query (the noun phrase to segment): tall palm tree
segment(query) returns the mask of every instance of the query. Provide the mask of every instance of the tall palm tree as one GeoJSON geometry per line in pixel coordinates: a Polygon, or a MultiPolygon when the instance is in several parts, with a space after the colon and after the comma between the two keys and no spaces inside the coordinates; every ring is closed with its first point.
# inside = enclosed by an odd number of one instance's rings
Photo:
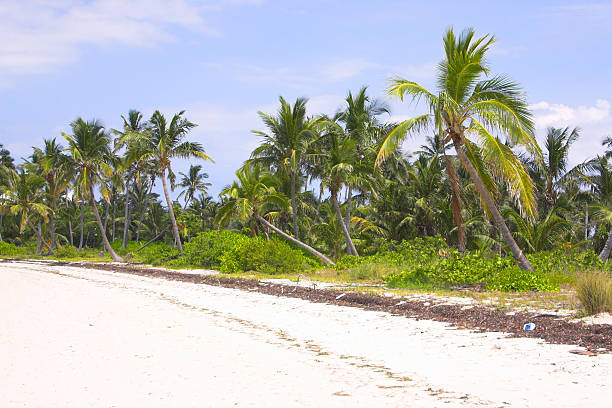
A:
{"type": "Polygon", "coordinates": [[[375,193],[372,180],[362,169],[361,155],[357,148],[358,142],[347,135],[339,128],[330,122],[324,137],[316,146],[318,167],[316,173],[321,179],[321,188],[329,189],[331,202],[342,228],[347,244],[350,248],[350,253],[358,257],[359,255],[344,220],[338,199],[338,195],[342,188],[349,183],[362,186],[361,188],[375,193]]]}
{"type": "MultiPolygon", "coordinates": [[[[124,186],[125,190],[124,194],[125,198],[124,205],[124,223],[122,247],[126,248],[128,239],[130,220],[130,184],[133,184],[133,178],[140,179],[140,169],[138,165],[141,163],[138,146],[128,145],[124,160],[126,169],[123,173],[125,176],[124,186]]],[[[146,134],[149,130],[149,123],[143,120],[143,114],[136,110],[129,110],[127,118],[122,115],[123,127],[122,131],[113,129],[113,131],[118,137],[115,146],[116,149],[124,146],[124,141],[127,135],[139,135],[146,134]]]]}
{"type": "Polygon", "coordinates": [[[458,38],[451,27],[444,35],[445,58],[438,66],[438,92],[431,92],[415,82],[400,78],[392,79],[388,93],[403,100],[405,96],[426,102],[429,112],[402,122],[389,135],[382,145],[377,158],[379,164],[403,141],[407,134],[430,128],[438,131],[445,141],[453,143],[457,156],[478,190],[486,209],[491,215],[519,266],[523,269],[534,270],[514,239],[504,220],[491,193],[492,183],[487,184],[483,174],[488,170],[499,179],[504,180],[511,195],[524,216],[535,218],[536,207],[533,184],[524,166],[511,147],[523,146],[540,158],[539,148],[533,137],[534,126],[527,102],[518,84],[503,76],[491,76],[485,57],[495,38],[489,34],[476,39],[474,29],[467,29],[458,38]],[[506,136],[506,143],[502,143],[501,136],[506,136]]]}
{"type": "Polygon", "coordinates": [[[68,143],[67,151],[70,155],[71,166],[74,170],[76,175],[75,183],[83,196],[88,198],[100,232],[104,246],[115,262],[124,262],[123,258],[116,254],[109,243],[95,200],[94,187],[99,185],[101,194],[108,199],[108,192],[107,179],[112,173],[111,163],[119,159],[111,151],[111,138],[98,120],[85,121],[80,117],[71,123],[72,135],[62,133],[68,143]]]}
{"type": "Polygon", "coordinates": [[[43,203],[43,188],[45,181],[43,178],[35,174],[28,174],[23,168],[19,171],[3,167],[7,183],[6,187],[0,190],[0,213],[7,212],[20,218],[19,227],[19,233],[22,233],[27,225],[34,231],[40,243],[45,246],[50,254],[54,253],[52,246],[42,237],[39,229],[31,222],[31,216],[38,216],[42,218],[46,221],[50,212],[50,208],[43,203]]]}
{"type": "Polygon", "coordinates": [[[172,225],[173,234],[179,253],[183,253],[181,240],[173,207],[168,188],[166,176],[170,178],[172,183],[175,179],[175,175],[171,167],[172,159],[177,158],[187,159],[193,157],[215,162],[204,152],[204,147],[200,143],[184,141],[190,130],[198,126],[183,117],[184,111],[175,114],[169,123],[160,111],[155,111],[150,120],[150,132],[144,133],[131,133],[122,138],[125,143],[137,145],[142,154],[139,156],[144,160],[152,160],[156,163],[161,180],[172,225]]]}
{"type": "Polygon", "coordinates": [[[272,168],[287,174],[290,180],[290,193],[292,214],[293,234],[299,241],[299,234],[296,193],[297,178],[302,175],[302,171],[307,162],[308,150],[309,145],[316,139],[316,124],[319,119],[306,117],[306,108],[307,98],[298,98],[292,107],[282,96],[279,98],[281,105],[275,116],[261,112],[257,112],[268,129],[268,133],[260,131],[253,131],[254,134],[261,136],[263,142],[251,153],[251,159],[245,164],[254,163],[260,164],[265,167],[272,168]]]}
{"type": "Polygon", "coordinates": [[[67,159],[64,153],[64,149],[62,145],[56,142],[56,138],[43,140],[44,148],[34,147],[34,151],[31,157],[30,167],[46,181],[46,191],[50,210],[49,217],[49,229],[51,244],[53,248],[57,248],[55,233],[55,213],[57,201],[70,185],[72,177],[72,172],[70,168],[67,164],[67,159]]]}
{"type": "Polygon", "coordinates": [[[184,207],[185,209],[194,198],[196,193],[198,192],[206,194],[208,188],[212,184],[203,181],[209,177],[208,173],[201,172],[202,166],[200,165],[190,165],[189,171],[187,173],[179,172],[181,179],[179,186],[185,188],[185,190],[179,194],[178,198],[185,196],[185,203],[184,207]]]}
{"type": "MultiPolygon", "coordinates": [[[[337,121],[344,125],[345,136],[355,141],[358,154],[356,157],[357,165],[361,165],[365,164],[367,160],[366,156],[367,152],[377,141],[376,139],[378,123],[377,117],[385,113],[389,113],[388,106],[377,100],[371,100],[367,93],[367,87],[362,87],[355,96],[350,91],[345,99],[346,105],[345,109],[337,114],[337,121]]],[[[357,184],[362,178],[359,177],[347,179],[346,219],[345,222],[347,231],[350,233],[353,190],[362,187],[357,184]]],[[[358,255],[352,253],[352,246],[347,242],[347,251],[349,255],[358,255]]]]}
{"type": "Polygon", "coordinates": [[[282,231],[265,218],[266,212],[271,209],[288,207],[288,201],[285,195],[277,191],[275,187],[276,181],[273,175],[268,171],[264,170],[258,165],[246,165],[236,172],[237,180],[223,190],[220,195],[229,198],[218,211],[216,221],[220,228],[227,226],[232,219],[237,218],[244,222],[255,220],[302,248],[310,252],[327,264],[334,264],[331,260],[310,246],[282,231]]]}
{"type": "Polygon", "coordinates": [[[544,203],[547,210],[553,207],[557,202],[559,194],[563,187],[563,183],[573,176],[580,166],[578,166],[568,171],[568,163],[569,151],[572,145],[580,137],[580,132],[578,128],[571,129],[567,127],[563,129],[548,127],[543,152],[544,161],[536,160],[531,164],[538,176],[543,182],[541,188],[544,195],[544,203]]]}

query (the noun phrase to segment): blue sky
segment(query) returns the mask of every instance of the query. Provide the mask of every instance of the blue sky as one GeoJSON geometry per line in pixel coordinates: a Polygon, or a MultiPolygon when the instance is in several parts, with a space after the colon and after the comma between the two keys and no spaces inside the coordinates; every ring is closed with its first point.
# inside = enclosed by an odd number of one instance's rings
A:
{"type": "MultiPolygon", "coordinates": [[[[575,164],[601,151],[600,140],[612,132],[612,43],[612,2],[530,1],[499,2],[481,1],[374,1],[159,0],[1,0],[0,9],[0,115],[0,141],[18,158],[28,155],[45,138],[59,137],[75,117],[98,118],[108,127],[120,127],[120,116],[133,108],[150,115],[156,108],[169,115],[185,108],[187,117],[199,125],[190,137],[202,143],[217,164],[205,164],[215,194],[233,179],[233,173],[259,141],[250,131],[263,129],[256,112],[276,110],[279,94],[291,100],[303,95],[309,98],[309,113],[333,113],[340,107],[347,92],[368,84],[371,95],[386,100],[384,91],[388,78],[396,74],[433,88],[435,65],[442,57],[441,35],[446,27],[473,27],[480,33],[494,33],[498,40],[489,58],[493,73],[505,73],[523,85],[532,106],[540,138],[548,126],[581,126],[583,135],[573,150],[571,161],[575,164]]],[[[390,100],[393,121],[422,110],[390,100]]],[[[416,137],[406,143],[407,150],[421,145],[423,137],[416,137]]],[[[184,171],[188,163],[177,163],[175,171],[184,171]]]]}

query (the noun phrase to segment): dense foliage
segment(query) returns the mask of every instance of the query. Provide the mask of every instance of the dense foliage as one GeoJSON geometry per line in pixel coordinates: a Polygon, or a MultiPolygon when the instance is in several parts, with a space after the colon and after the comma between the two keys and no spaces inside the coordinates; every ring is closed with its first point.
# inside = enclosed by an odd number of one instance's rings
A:
{"type": "Polygon", "coordinates": [[[612,239],[612,138],[603,139],[601,151],[585,162],[572,166],[569,160],[573,144],[583,136],[577,128],[548,128],[542,147],[536,143],[532,118],[522,89],[507,77],[494,75],[485,58],[495,40],[491,35],[478,38],[472,29],[457,35],[450,29],[444,35],[444,56],[437,69],[438,88],[430,91],[407,79],[392,79],[387,95],[424,102],[424,114],[400,123],[385,121],[391,109],[362,88],[349,93],[339,111],[317,116],[308,115],[308,100],[300,97],[292,104],[281,97],[277,113],[260,113],[263,130],[253,132],[261,141],[236,174],[236,181],[222,190],[218,200],[208,195],[210,184],[203,165],[193,164],[177,178],[174,169],[176,157],[209,160],[201,143],[188,140],[195,125],[180,112],[167,119],[158,110],[148,120],[135,109],[122,118],[122,129],[106,129],[99,120],[75,119],[61,141],[49,138],[20,164],[0,145],[0,256],[53,256],[64,259],[111,257],[158,265],[219,269],[226,272],[292,273],[324,266],[351,279],[383,281],[394,287],[446,287],[476,285],[496,290],[552,290],[574,281],[576,273],[609,268],[612,239]],[[409,136],[421,137],[424,143],[410,152],[402,150],[402,141],[409,136]],[[173,202],[170,192],[178,186],[181,190],[173,202]]]}

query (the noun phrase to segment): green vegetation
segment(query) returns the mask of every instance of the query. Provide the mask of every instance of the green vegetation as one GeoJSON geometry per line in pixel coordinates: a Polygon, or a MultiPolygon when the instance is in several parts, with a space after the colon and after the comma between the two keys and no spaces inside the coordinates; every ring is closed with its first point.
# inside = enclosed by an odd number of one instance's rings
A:
{"type": "Polygon", "coordinates": [[[188,140],[195,125],[181,111],[168,119],[158,110],[148,119],[135,109],[122,116],[122,129],[106,129],[99,120],[77,119],[70,124],[71,134],[62,134],[66,147],[52,137],[19,164],[0,145],[0,256],[125,261],[179,268],[211,268],[225,273],[284,276],[304,274],[311,278],[378,284],[399,289],[452,290],[459,287],[477,290],[553,292],[576,284],[583,292],[589,285],[576,277],[611,268],[612,227],[612,138],[604,139],[600,153],[573,168],[568,161],[573,144],[582,136],[577,128],[548,128],[543,146],[536,142],[532,117],[521,86],[507,77],[496,75],[486,61],[495,37],[467,30],[458,35],[451,29],[443,35],[444,53],[436,71],[438,81],[435,90],[427,90],[409,79],[393,78],[386,95],[421,103],[426,113],[399,123],[385,121],[391,109],[364,88],[349,93],[337,112],[324,115],[309,115],[307,98],[299,98],[292,104],[282,97],[276,113],[260,113],[262,130],[253,133],[262,140],[216,199],[208,195],[210,185],[204,164],[191,163],[187,171],[174,173],[175,159],[212,161],[201,143],[188,140]],[[419,136],[425,143],[409,152],[402,150],[402,141],[419,136]]]}

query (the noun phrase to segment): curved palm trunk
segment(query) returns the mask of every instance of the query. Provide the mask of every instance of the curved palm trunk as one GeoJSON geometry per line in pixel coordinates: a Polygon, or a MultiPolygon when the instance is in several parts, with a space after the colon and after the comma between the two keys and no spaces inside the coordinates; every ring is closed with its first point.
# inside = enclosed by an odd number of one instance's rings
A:
{"type": "Polygon", "coordinates": [[[35,227],[29,219],[27,219],[27,222],[29,226],[33,229],[40,243],[45,246],[48,250],[50,254],[54,254],[53,250],[42,237],[41,233],[39,229],[35,227]]]}
{"type": "Polygon", "coordinates": [[[454,135],[453,141],[456,152],[462,164],[466,169],[492,215],[494,222],[504,239],[517,263],[521,269],[534,271],[532,266],[514,239],[503,218],[477,171],[468,158],[462,148],[458,137],[454,135]]]}
{"type": "MultiPolygon", "coordinates": [[[[350,222],[351,215],[352,195],[352,189],[349,185],[347,193],[347,200],[346,219],[345,223],[347,231],[348,231],[348,235],[350,238],[350,227],[351,229],[350,222]]],[[[352,248],[347,239],[347,254],[350,255],[357,255],[352,252],[352,248]]]]}
{"type": "Polygon", "coordinates": [[[68,219],[68,226],[70,241],[70,245],[73,246],[74,246],[73,234],[71,221],[72,220],[68,219]]]}
{"type": "Polygon", "coordinates": [[[167,183],[165,176],[165,169],[162,170],[161,178],[164,192],[168,207],[170,218],[171,218],[173,233],[180,255],[184,254],[183,253],[182,246],[179,233],[177,224],[169,194],[167,183]]]}
{"type": "Polygon", "coordinates": [[[449,157],[444,153],[444,157],[451,187],[452,199],[452,211],[454,220],[457,227],[458,237],[458,249],[462,254],[466,248],[466,237],[462,222],[461,212],[460,191],[460,185],[458,177],[454,167],[449,157]]]}
{"type": "Polygon", "coordinates": [[[94,194],[92,186],[90,182],[89,187],[89,195],[90,203],[92,207],[101,235],[103,243],[106,249],[112,257],[113,261],[118,262],[124,262],[124,259],[115,253],[110,244],[107,238],[106,234],[94,199],[94,194]]]}
{"type": "Polygon", "coordinates": [[[258,214],[256,214],[256,218],[266,226],[285,238],[311,253],[321,260],[326,264],[331,265],[335,264],[328,258],[313,248],[302,242],[292,237],[276,227],[264,218],[258,214]]]}
{"type": "Polygon", "coordinates": [[[612,250],[612,225],[610,228],[610,232],[608,236],[607,240],[604,246],[604,247],[599,255],[600,260],[605,262],[609,257],[612,250]]]}
{"type": "Polygon", "coordinates": [[[292,172],[290,177],[291,187],[291,201],[292,211],[293,231],[294,235],[297,240],[299,240],[299,231],[297,214],[296,197],[296,190],[295,192],[296,184],[295,174],[296,173],[292,172]]]}
{"type": "Polygon", "coordinates": [[[122,244],[122,246],[125,250],[127,246],[128,235],[129,231],[129,218],[130,214],[129,207],[129,192],[128,183],[126,183],[125,192],[125,201],[124,222],[123,239],[122,244]]]}
{"type": "Polygon", "coordinates": [[[337,200],[337,192],[332,191],[331,197],[333,205],[336,211],[337,216],[347,242],[347,245],[350,246],[351,250],[355,256],[359,257],[359,255],[348,231],[345,224],[340,207],[337,200]]]}

